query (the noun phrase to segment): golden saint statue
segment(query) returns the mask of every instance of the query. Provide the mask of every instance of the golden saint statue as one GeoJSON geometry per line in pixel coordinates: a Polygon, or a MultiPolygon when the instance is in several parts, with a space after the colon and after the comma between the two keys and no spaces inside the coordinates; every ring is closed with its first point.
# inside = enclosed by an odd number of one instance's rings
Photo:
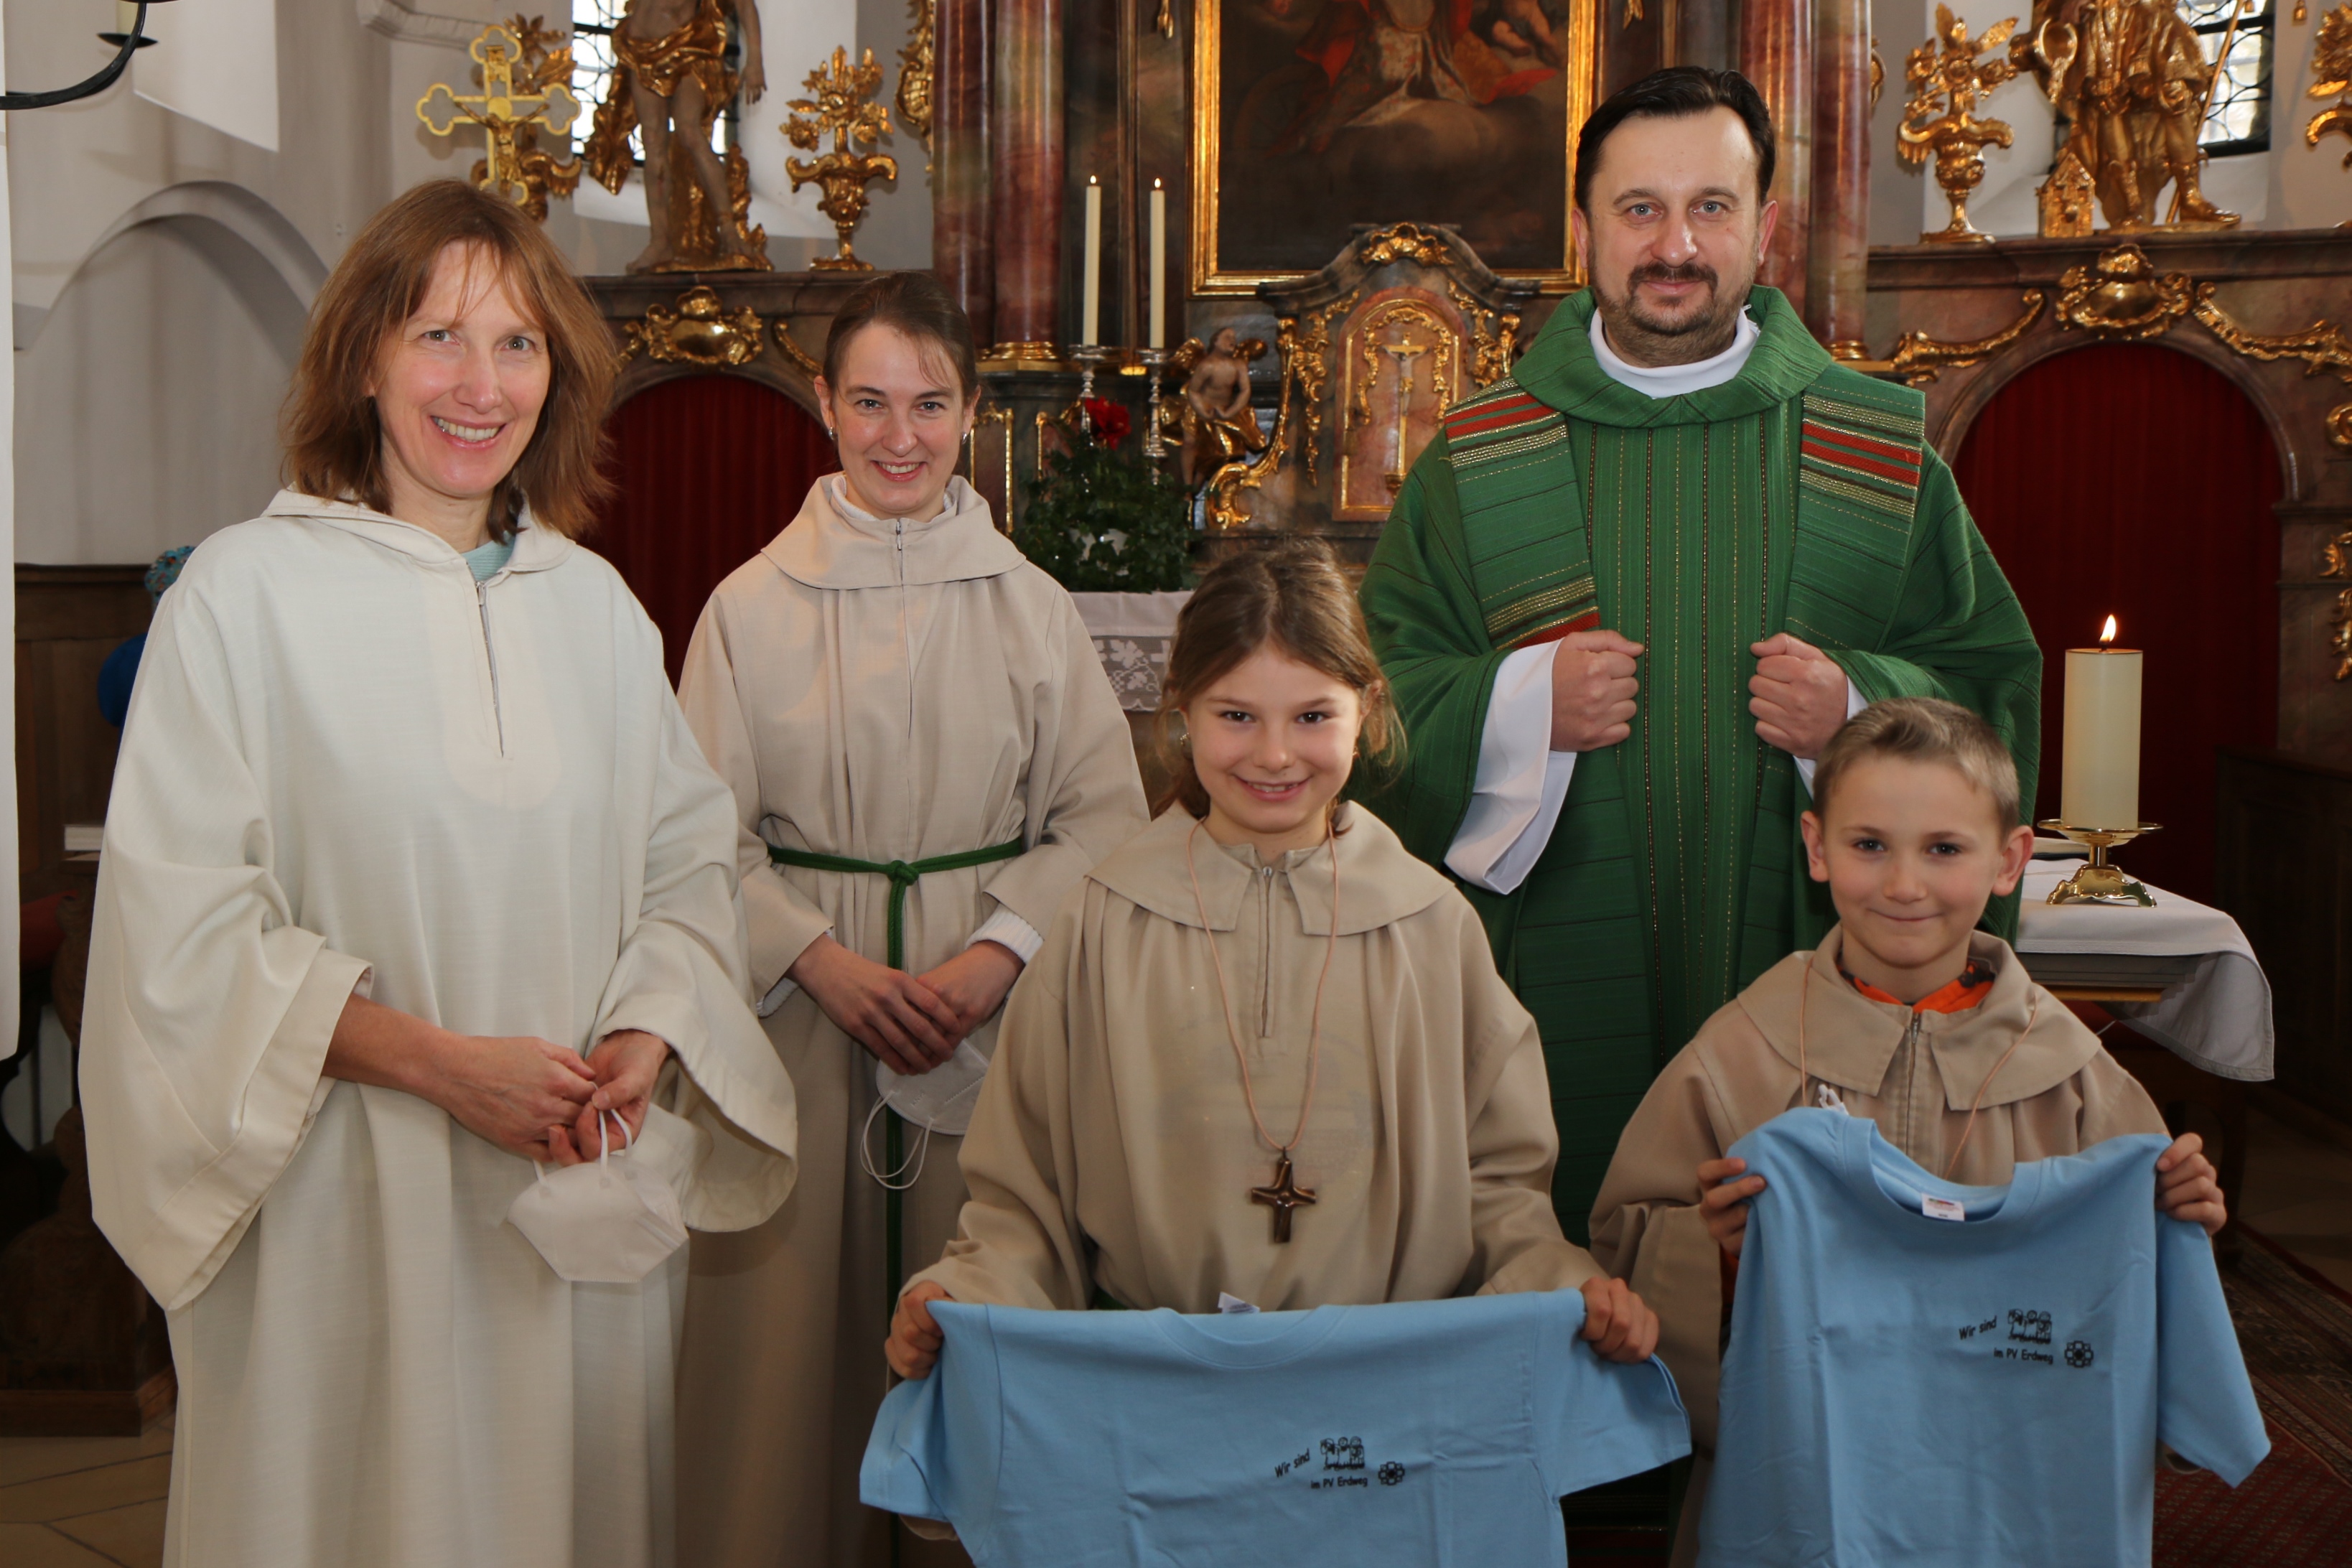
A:
{"type": "Polygon", "coordinates": [[[1181,475],[1189,489],[1224,466],[1263,451],[1268,443],[1252,411],[1248,364],[1264,354],[1267,346],[1260,339],[1240,343],[1233,328],[1220,328],[1205,346],[1198,339],[1190,339],[1171,355],[1171,363],[1185,379],[1181,394],[1181,475]]]}
{"type": "Polygon", "coordinates": [[[2167,225],[2186,228],[2235,227],[2241,218],[2214,206],[2200,190],[2200,132],[2209,106],[2217,68],[2206,64],[2197,34],[2175,8],[2160,0],[2036,0],[2034,34],[2015,47],[2022,63],[2030,63],[2071,129],[2066,147],[2087,171],[2110,228],[2127,232],[2158,226],[2158,198],[2168,183],[2178,192],[2167,225]]]}
{"type": "Polygon", "coordinates": [[[644,130],[644,177],[652,237],[645,251],[626,268],[631,272],[768,270],[763,231],[748,226],[749,173],[740,149],[730,148],[723,157],[711,147],[710,131],[719,110],[740,91],[747,102],[757,101],[765,87],[757,0],[631,0],[612,37],[617,66],[583,153],[591,175],[617,195],[632,164],[627,142],[633,130],[644,130]],[[742,48],[740,78],[725,65],[730,18],[742,48]]]}

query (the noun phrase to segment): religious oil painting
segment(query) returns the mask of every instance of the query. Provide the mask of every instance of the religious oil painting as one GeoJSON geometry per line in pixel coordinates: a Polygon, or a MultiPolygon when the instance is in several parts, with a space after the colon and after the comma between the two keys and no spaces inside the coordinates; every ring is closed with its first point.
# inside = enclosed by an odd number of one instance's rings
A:
{"type": "Polygon", "coordinates": [[[1577,282],[1569,226],[1575,132],[1594,102],[1596,0],[1198,0],[1195,15],[1192,279],[1199,292],[1249,292],[1258,282],[1314,271],[1339,252],[1357,226],[1413,221],[1454,226],[1495,269],[1562,293],[1577,282]]]}

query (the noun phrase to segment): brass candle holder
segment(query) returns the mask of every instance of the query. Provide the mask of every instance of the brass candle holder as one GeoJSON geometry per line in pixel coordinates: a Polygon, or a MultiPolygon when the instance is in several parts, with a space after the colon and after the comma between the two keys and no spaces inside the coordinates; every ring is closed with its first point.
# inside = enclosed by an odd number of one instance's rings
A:
{"type": "Polygon", "coordinates": [[[2153,907],[2155,901],[2142,883],[2130,879],[2108,859],[2108,850],[2145,834],[2159,830],[2159,825],[2143,822],[2131,828],[2088,828],[2074,826],[2053,817],[2036,825],[2088,847],[2088,863],[2053,889],[2046,902],[2053,906],[2079,902],[2153,907]]]}

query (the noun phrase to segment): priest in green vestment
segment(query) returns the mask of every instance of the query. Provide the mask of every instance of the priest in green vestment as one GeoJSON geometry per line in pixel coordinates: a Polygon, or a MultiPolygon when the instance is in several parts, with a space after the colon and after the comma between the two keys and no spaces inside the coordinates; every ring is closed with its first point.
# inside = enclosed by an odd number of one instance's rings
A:
{"type": "MultiPolygon", "coordinates": [[[[1579,1240],[1620,1131],[1655,1074],[1711,1013],[1790,950],[1817,943],[1833,918],[1824,890],[1809,880],[1795,822],[1808,805],[1811,759],[1843,721],[1872,700],[1927,694],[1960,702],[1988,719],[2011,745],[2029,801],[2036,768],[2040,656],[2020,605],[1968,515],[1947,464],[1925,443],[1922,395],[1838,366],[1777,290],[1753,284],[1772,226],[1773,130],[1756,89],[1738,74],[1684,67],[1659,72],[1606,102],[1581,132],[1573,228],[1592,287],[1563,301],[1509,377],[1452,408],[1402,489],[1361,588],[1370,631],[1406,720],[1407,755],[1372,803],[1419,856],[1453,872],[1485,917],[1502,971],[1541,1026],[1560,1144],[1553,1197],[1565,1228],[1579,1240]]],[[[2004,936],[2014,931],[2013,898],[1988,916],[2004,936]]]]}

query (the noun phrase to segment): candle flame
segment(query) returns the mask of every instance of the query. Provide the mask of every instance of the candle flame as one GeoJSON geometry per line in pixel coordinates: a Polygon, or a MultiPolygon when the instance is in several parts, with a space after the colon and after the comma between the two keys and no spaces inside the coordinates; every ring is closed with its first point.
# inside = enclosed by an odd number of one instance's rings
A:
{"type": "Polygon", "coordinates": [[[2112,644],[2117,634],[2117,622],[2116,616],[2111,614],[2106,616],[2099,641],[2103,646],[2112,644]]]}
{"type": "Polygon", "coordinates": [[[1097,176],[1090,174],[1088,177],[1088,185],[1099,185],[1099,181],[1097,176]]]}
{"type": "Polygon", "coordinates": [[[1163,188],[1163,183],[1160,178],[1155,177],[1153,183],[1153,189],[1158,190],[1163,188]]]}

